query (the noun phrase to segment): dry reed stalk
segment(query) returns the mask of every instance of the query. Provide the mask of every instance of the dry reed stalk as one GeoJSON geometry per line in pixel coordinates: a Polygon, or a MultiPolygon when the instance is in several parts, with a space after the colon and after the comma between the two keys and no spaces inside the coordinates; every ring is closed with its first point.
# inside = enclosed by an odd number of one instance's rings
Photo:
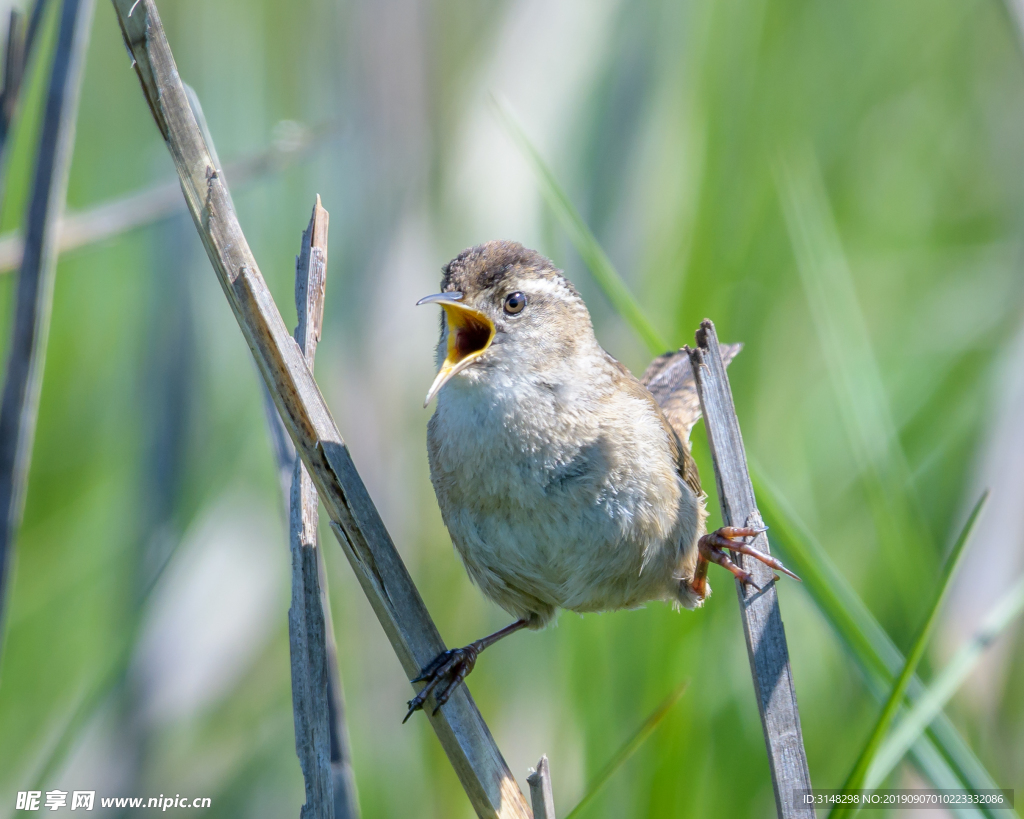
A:
{"type": "MultiPolygon", "coordinates": [[[[300,350],[284,324],[231,207],[229,193],[206,146],[187,99],[153,0],[112,0],[148,104],[176,166],[188,206],[233,311],[297,451],[307,469],[331,519],[331,525],[405,671],[410,678],[446,648],[367,491],[300,350]]],[[[531,812],[466,688],[461,686],[436,715],[428,708],[428,717],[476,812],[480,817],[531,817],[531,812]]]]}
{"type": "MultiPolygon", "coordinates": [[[[737,590],[754,686],[768,753],[768,758],[779,818],[814,817],[814,809],[798,800],[795,790],[811,788],[787,646],[772,570],[761,561],[733,552],[733,561],[752,574],[760,590],[736,581],[737,590]]],[[[695,378],[713,460],[724,526],[762,528],[763,522],[757,509],[731,390],[713,322],[705,319],[696,335],[696,348],[687,350],[695,378]]],[[[750,545],[765,553],[770,553],[767,534],[762,531],[750,545]]]]}
{"type": "Polygon", "coordinates": [[[64,207],[85,56],[93,9],[93,0],[64,0],[40,133],[35,170],[26,223],[25,253],[19,272],[12,332],[0,410],[0,510],[5,518],[0,523],[0,646],[2,650],[3,621],[14,543],[22,517],[43,376],[57,258],[56,245],[59,224],[64,207]]]}

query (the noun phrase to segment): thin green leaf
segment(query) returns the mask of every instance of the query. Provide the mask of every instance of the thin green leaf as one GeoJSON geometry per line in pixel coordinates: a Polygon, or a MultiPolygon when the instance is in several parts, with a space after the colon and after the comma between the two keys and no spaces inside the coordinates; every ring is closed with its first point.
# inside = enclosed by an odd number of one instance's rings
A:
{"type": "MultiPolygon", "coordinates": [[[[777,547],[788,565],[800,574],[805,590],[833,628],[864,674],[867,687],[879,701],[884,701],[892,687],[893,681],[905,664],[903,655],[835,565],[825,550],[786,501],[755,459],[748,462],[760,509],[773,534],[773,547],[777,547]]],[[[910,750],[921,772],[938,788],[967,788],[974,792],[998,788],[995,781],[944,714],[939,714],[910,750]]],[[[927,689],[916,675],[911,680],[907,690],[907,700],[917,701],[927,689]]],[[[998,819],[998,815],[984,805],[981,812],[992,819],[998,819]]]]}
{"type": "Polygon", "coordinates": [[[177,539],[147,583],[142,587],[138,603],[127,624],[127,629],[108,664],[101,670],[79,698],[47,752],[39,762],[30,780],[41,787],[47,783],[64,762],[68,754],[80,740],[83,733],[101,708],[124,682],[128,669],[137,649],[147,605],[165,571],[181,544],[181,540],[177,539]]]}
{"type": "Polygon", "coordinates": [[[1004,629],[1024,611],[1024,576],[994,606],[975,635],[966,642],[937,676],[925,693],[906,714],[879,749],[867,773],[864,787],[875,788],[884,780],[931,721],[936,717],[974,669],[987,648],[1004,629]]]}
{"type": "MultiPolygon", "coordinates": [[[[844,792],[863,788],[867,773],[903,700],[908,686],[925,651],[942,603],[963,552],[966,542],[988,496],[987,489],[979,499],[964,526],[943,569],[943,573],[926,617],[907,657],[904,667],[895,684],[857,761],[843,786],[844,792]]],[[[830,812],[830,817],[838,817],[857,812],[855,808],[841,807],[830,812]]]]}
{"type": "Polygon", "coordinates": [[[811,316],[838,400],[838,409],[854,443],[855,453],[864,468],[882,474],[896,470],[905,491],[911,486],[910,471],[899,444],[897,431],[866,321],[862,312],[850,269],[813,152],[808,149],[778,162],[776,177],[783,212],[811,316]]]}
{"type": "Polygon", "coordinates": [[[688,679],[679,684],[655,709],[636,731],[619,749],[589,784],[585,794],[564,819],[572,819],[584,808],[617,771],[639,748],[650,736],[682,696],[689,683],[688,679]]]}
{"type": "Polygon", "coordinates": [[[879,543],[875,548],[905,593],[898,599],[912,601],[920,564],[935,553],[928,525],[917,500],[916,489],[900,440],[871,338],[814,151],[808,148],[788,156],[776,165],[776,185],[802,285],[836,399],[836,409],[846,429],[870,505],[879,543]]]}
{"type": "Polygon", "coordinates": [[[609,260],[604,251],[539,153],[530,141],[507,103],[494,99],[495,108],[502,123],[532,167],[540,183],[545,200],[556,216],[591,273],[617,312],[631,325],[653,354],[658,355],[675,348],[666,343],[648,319],[639,304],[609,260]]]}

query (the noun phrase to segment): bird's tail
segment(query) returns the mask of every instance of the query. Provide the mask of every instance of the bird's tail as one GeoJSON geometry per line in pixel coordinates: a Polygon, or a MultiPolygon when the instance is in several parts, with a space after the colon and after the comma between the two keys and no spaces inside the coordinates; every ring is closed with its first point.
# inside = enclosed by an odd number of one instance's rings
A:
{"type": "MultiPolygon", "coordinates": [[[[650,391],[672,427],[683,442],[688,442],[691,429],[702,414],[694,377],[688,354],[683,348],[674,352],[668,352],[654,359],[640,379],[642,384],[650,391]]],[[[719,347],[724,365],[728,366],[742,348],[742,343],[723,344],[719,347]]]]}

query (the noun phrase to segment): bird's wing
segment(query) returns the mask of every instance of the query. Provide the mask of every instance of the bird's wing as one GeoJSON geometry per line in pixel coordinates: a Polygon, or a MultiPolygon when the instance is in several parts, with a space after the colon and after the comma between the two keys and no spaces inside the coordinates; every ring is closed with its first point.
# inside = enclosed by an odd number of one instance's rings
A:
{"type": "MultiPolygon", "coordinates": [[[[657,357],[647,368],[640,381],[652,395],[674,430],[684,442],[688,442],[692,428],[702,414],[693,373],[687,353],[683,349],[657,357]]],[[[720,350],[724,365],[728,366],[731,361],[742,348],[742,344],[720,344],[720,350]]]]}
{"type": "Polygon", "coordinates": [[[666,432],[673,459],[678,466],[679,475],[691,489],[696,497],[701,497],[702,493],[697,465],[690,453],[687,440],[681,438],[657,399],[646,386],[640,381],[622,364],[606,353],[607,360],[623,374],[622,388],[639,400],[649,402],[666,432]]]}

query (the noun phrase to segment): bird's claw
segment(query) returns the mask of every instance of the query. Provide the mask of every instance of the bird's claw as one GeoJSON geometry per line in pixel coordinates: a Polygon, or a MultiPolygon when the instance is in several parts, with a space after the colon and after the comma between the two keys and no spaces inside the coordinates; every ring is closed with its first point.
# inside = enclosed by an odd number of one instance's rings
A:
{"type": "Polygon", "coordinates": [[[800,581],[799,577],[783,565],[777,558],[756,549],[738,538],[753,537],[766,531],[767,527],[724,527],[705,535],[698,542],[700,556],[706,560],[721,565],[732,573],[741,583],[748,584],[761,592],[762,588],[755,582],[752,574],[736,565],[725,553],[725,549],[751,556],[772,568],[800,581]]]}
{"type": "Polygon", "coordinates": [[[428,697],[433,693],[435,705],[433,714],[437,713],[473,669],[480,650],[472,644],[463,648],[450,649],[441,653],[421,671],[420,675],[413,679],[412,683],[423,682],[427,683],[414,698],[408,702],[408,710],[403,720],[403,724],[418,710],[422,710],[428,697]]]}
{"type": "Polygon", "coordinates": [[[423,682],[432,679],[443,665],[448,661],[450,656],[455,650],[447,650],[442,652],[422,670],[418,676],[410,681],[412,683],[423,682]]]}

